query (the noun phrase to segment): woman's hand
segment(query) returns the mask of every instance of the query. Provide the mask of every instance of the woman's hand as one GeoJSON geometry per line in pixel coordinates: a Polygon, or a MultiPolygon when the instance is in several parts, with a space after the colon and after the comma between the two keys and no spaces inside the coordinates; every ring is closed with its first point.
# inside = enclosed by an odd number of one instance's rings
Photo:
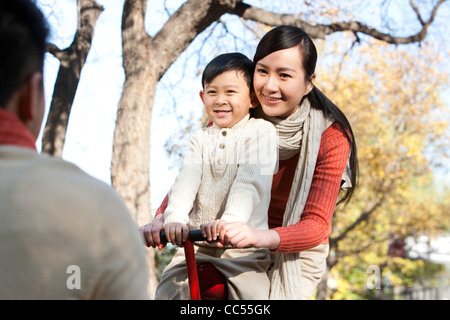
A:
{"type": "Polygon", "coordinates": [[[145,245],[148,247],[152,246],[154,249],[157,245],[159,249],[161,249],[167,244],[161,244],[160,237],[160,231],[164,229],[164,221],[163,214],[158,214],[153,220],[153,221],[145,225],[140,227],[139,229],[143,236],[145,245]]]}
{"type": "Polygon", "coordinates": [[[273,230],[257,230],[250,227],[246,224],[242,222],[231,222],[233,223],[228,223],[222,226],[219,235],[220,239],[224,239],[225,244],[230,244],[238,248],[250,247],[261,248],[268,248],[272,250],[276,250],[280,243],[280,238],[277,232],[273,230]]]}

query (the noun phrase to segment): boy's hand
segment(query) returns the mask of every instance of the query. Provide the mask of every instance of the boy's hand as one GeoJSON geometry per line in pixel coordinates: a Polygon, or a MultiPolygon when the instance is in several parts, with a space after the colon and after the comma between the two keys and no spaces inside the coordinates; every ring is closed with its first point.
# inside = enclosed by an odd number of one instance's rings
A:
{"type": "Polygon", "coordinates": [[[189,229],[186,224],[181,223],[177,222],[173,222],[165,225],[164,229],[166,235],[167,241],[172,243],[173,245],[177,245],[181,246],[183,243],[187,238],[189,234],[189,229]]]}
{"type": "MultiPolygon", "coordinates": [[[[215,241],[219,235],[220,233],[221,228],[228,223],[227,221],[218,219],[213,221],[209,223],[203,224],[200,227],[203,237],[204,237],[209,241],[215,241]]],[[[224,241],[224,237],[219,239],[223,244],[224,241]]]]}

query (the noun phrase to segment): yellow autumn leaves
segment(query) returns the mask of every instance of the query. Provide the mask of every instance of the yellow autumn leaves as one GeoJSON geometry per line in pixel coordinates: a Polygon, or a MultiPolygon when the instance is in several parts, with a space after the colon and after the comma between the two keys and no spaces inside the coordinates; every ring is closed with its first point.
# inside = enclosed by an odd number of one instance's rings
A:
{"type": "MultiPolygon", "coordinates": [[[[425,262],[391,257],[387,254],[389,241],[394,235],[401,238],[423,234],[434,236],[450,231],[449,191],[438,191],[434,182],[433,166],[439,158],[444,157],[449,144],[449,106],[441,99],[441,93],[448,88],[449,74],[443,67],[446,54],[432,45],[395,47],[373,40],[353,47],[339,62],[318,70],[317,84],[347,115],[352,125],[357,141],[360,170],[359,188],[353,200],[345,207],[338,207],[333,218],[332,249],[329,260],[332,267],[327,277],[336,285],[327,298],[338,299],[357,299],[371,297],[371,292],[365,287],[368,266],[378,266],[389,285],[403,286],[412,284],[425,268],[425,262]]],[[[323,50],[337,50],[342,43],[337,42],[334,48],[328,44],[323,50]]],[[[438,266],[433,272],[441,271],[438,266]]]]}

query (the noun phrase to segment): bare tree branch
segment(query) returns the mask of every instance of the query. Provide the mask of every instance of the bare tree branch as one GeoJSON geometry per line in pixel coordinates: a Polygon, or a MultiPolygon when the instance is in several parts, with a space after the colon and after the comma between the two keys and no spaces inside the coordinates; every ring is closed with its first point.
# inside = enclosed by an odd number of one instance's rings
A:
{"type": "Polygon", "coordinates": [[[170,17],[161,30],[155,35],[151,45],[152,50],[150,50],[151,54],[156,55],[160,62],[158,70],[159,78],[161,78],[170,66],[176,59],[189,45],[195,38],[199,34],[212,24],[214,21],[218,21],[223,14],[233,11],[238,3],[242,1],[234,0],[214,0],[206,1],[192,0],[186,2],[173,14],[170,17]]]}
{"type": "Polygon", "coordinates": [[[381,190],[374,195],[369,203],[366,207],[361,213],[359,217],[340,234],[337,236],[329,239],[330,246],[335,246],[338,242],[342,240],[346,237],[348,233],[354,229],[364,221],[366,221],[376,210],[376,209],[382,205],[385,199],[386,194],[384,190],[382,192],[381,190]]]}
{"type": "Polygon", "coordinates": [[[413,1],[414,0],[411,0],[409,1],[411,6],[413,10],[416,14],[418,19],[422,26],[426,24],[425,23],[422,18],[421,16],[418,8],[413,1]]]}
{"type": "Polygon", "coordinates": [[[384,170],[387,176],[391,175],[393,177],[383,179],[379,186],[374,195],[366,207],[361,213],[359,217],[351,224],[339,235],[330,239],[330,246],[336,246],[338,242],[344,239],[348,233],[354,229],[358,226],[363,222],[368,220],[370,216],[374,214],[378,208],[382,205],[392,189],[395,187],[395,183],[397,179],[401,164],[401,159],[387,164],[384,170]]]}
{"type": "Polygon", "coordinates": [[[47,51],[50,53],[59,60],[62,60],[64,55],[64,54],[63,50],[59,49],[56,45],[52,43],[48,43],[47,46],[47,51]]]}
{"type": "Polygon", "coordinates": [[[334,259],[336,263],[341,258],[348,256],[355,256],[359,255],[364,252],[365,252],[374,245],[377,244],[381,243],[385,243],[389,238],[387,235],[386,237],[382,237],[378,239],[374,239],[372,238],[370,242],[360,246],[357,250],[339,251],[335,252],[335,259],[334,259]]]}
{"type": "Polygon", "coordinates": [[[417,16],[422,27],[420,31],[413,35],[405,37],[396,37],[389,34],[370,27],[358,21],[340,22],[328,24],[322,24],[312,25],[301,19],[293,15],[287,14],[279,14],[259,8],[240,2],[232,13],[248,20],[253,20],[271,26],[276,26],[284,24],[299,26],[313,38],[325,38],[326,36],[336,32],[350,31],[356,33],[362,33],[382,41],[393,44],[406,44],[420,42],[425,38],[428,28],[434,20],[438,9],[446,0],[441,0],[435,5],[427,22],[424,22],[416,6],[411,0],[410,3],[417,16]]]}

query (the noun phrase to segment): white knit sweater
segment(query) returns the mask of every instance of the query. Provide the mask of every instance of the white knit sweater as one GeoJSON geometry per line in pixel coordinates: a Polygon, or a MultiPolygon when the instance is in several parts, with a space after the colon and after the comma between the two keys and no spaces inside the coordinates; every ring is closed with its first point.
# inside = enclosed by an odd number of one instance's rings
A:
{"type": "Polygon", "coordinates": [[[256,229],[268,229],[267,214],[269,204],[272,179],[278,164],[277,137],[275,128],[271,123],[261,119],[250,118],[247,116],[231,128],[220,128],[216,125],[198,130],[191,137],[189,149],[186,153],[182,167],[174,185],[169,194],[169,202],[164,214],[164,220],[165,224],[172,222],[186,223],[190,229],[198,229],[202,223],[207,223],[217,219],[222,219],[230,222],[241,221],[256,229]]]}

